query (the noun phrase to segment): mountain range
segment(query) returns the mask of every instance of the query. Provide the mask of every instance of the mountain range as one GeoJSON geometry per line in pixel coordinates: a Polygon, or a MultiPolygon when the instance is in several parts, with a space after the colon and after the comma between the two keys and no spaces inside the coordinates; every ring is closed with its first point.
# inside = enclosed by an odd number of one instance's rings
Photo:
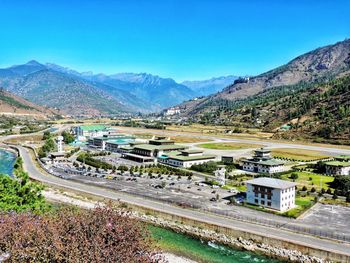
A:
{"type": "Polygon", "coordinates": [[[94,74],[91,72],[80,72],[51,63],[42,64],[34,60],[25,64],[12,66],[8,68],[0,69],[0,87],[1,87],[36,104],[56,109],[66,114],[77,116],[77,115],[92,116],[113,114],[143,112],[146,113],[159,111],[165,108],[170,107],[189,99],[200,96],[207,95],[211,92],[221,90],[228,84],[232,82],[232,76],[219,78],[201,82],[204,88],[201,88],[196,85],[190,85],[191,87],[178,83],[170,78],[163,78],[149,74],[143,73],[122,73],[110,75],[102,74],[94,74]]]}

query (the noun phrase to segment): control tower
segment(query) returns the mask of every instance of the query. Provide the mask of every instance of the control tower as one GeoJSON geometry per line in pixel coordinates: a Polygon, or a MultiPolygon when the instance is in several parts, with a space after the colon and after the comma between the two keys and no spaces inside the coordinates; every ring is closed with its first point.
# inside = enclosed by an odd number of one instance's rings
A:
{"type": "Polygon", "coordinates": [[[60,152],[64,152],[63,147],[63,140],[64,140],[63,136],[58,136],[56,140],[57,144],[57,151],[60,152]]]}

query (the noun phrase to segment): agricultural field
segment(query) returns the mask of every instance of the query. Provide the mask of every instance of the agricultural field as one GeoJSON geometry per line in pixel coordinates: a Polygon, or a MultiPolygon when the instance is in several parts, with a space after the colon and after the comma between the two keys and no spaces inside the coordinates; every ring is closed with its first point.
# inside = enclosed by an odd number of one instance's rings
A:
{"type": "Polygon", "coordinates": [[[297,161],[310,161],[322,159],[329,157],[323,153],[318,151],[290,148],[280,148],[276,149],[272,149],[271,153],[273,157],[278,158],[282,158],[289,159],[297,161]]]}
{"type": "Polygon", "coordinates": [[[240,143],[204,143],[206,144],[202,144],[198,145],[199,147],[207,149],[220,150],[236,150],[247,149],[251,148],[255,149],[263,147],[263,145],[256,144],[240,143]]]}

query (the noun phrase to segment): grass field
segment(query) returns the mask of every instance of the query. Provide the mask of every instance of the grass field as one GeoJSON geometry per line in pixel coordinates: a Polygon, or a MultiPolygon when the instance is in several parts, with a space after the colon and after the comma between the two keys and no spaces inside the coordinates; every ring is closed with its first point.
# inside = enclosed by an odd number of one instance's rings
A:
{"type": "Polygon", "coordinates": [[[272,156],[276,158],[276,157],[285,158],[291,159],[299,161],[311,161],[329,157],[325,155],[321,152],[310,150],[301,149],[289,148],[280,148],[278,149],[273,149],[271,153],[272,153],[272,156]]]}
{"type": "Polygon", "coordinates": [[[259,148],[263,147],[263,145],[254,144],[240,143],[204,143],[206,144],[202,144],[198,145],[199,147],[208,149],[221,150],[236,150],[252,148],[256,149],[259,148]]]}
{"type": "Polygon", "coordinates": [[[170,138],[172,139],[170,140],[174,140],[177,143],[191,143],[206,142],[211,141],[213,140],[207,139],[198,138],[194,137],[179,136],[175,136],[170,138]]]}
{"type": "Polygon", "coordinates": [[[284,215],[284,216],[296,218],[301,215],[304,211],[308,209],[314,204],[313,199],[314,201],[314,197],[310,196],[300,197],[302,196],[297,196],[295,200],[296,207],[282,214],[284,215]]]}
{"type": "Polygon", "coordinates": [[[36,143],[41,143],[43,135],[41,134],[36,134],[32,135],[24,135],[20,137],[15,137],[7,140],[7,142],[14,143],[20,143],[26,141],[28,141],[36,143]]]}
{"type": "MultiPolygon", "coordinates": [[[[309,190],[313,187],[315,187],[318,192],[319,190],[320,192],[321,188],[327,189],[330,188],[329,185],[334,179],[334,177],[311,173],[305,172],[294,172],[298,175],[298,179],[295,182],[299,185],[297,185],[299,190],[300,189],[304,186],[306,186],[309,190]],[[321,186],[322,183],[322,188],[321,186]]],[[[283,174],[281,179],[292,181],[289,177],[290,177],[291,173],[287,174],[283,174]]]]}
{"type": "Polygon", "coordinates": [[[261,130],[257,129],[250,128],[248,129],[243,128],[241,129],[241,133],[235,133],[229,134],[225,132],[228,130],[233,130],[237,127],[235,126],[221,126],[209,125],[195,124],[191,124],[193,125],[183,126],[179,126],[175,125],[167,126],[167,130],[171,131],[184,132],[189,132],[205,134],[216,135],[222,135],[230,137],[239,137],[262,138],[271,138],[273,135],[273,133],[261,132],[261,130]]]}

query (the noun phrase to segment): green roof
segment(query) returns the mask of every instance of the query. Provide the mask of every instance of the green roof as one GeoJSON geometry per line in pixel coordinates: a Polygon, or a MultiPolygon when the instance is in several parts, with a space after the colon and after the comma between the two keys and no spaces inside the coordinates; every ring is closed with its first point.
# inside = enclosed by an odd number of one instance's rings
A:
{"type": "Polygon", "coordinates": [[[150,140],[149,141],[149,142],[153,142],[166,143],[173,143],[174,141],[173,140],[161,139],[152,139],[150,140]]]}
{"type": "Polygon", "coordinates": [[[187,148],[186,146],[179,145],[173,144],[175,145],[155,145],[145,144],[141,144],[139,145],[135,145],[135,147],[133,148],[138,149],[151,151],[156,150],[175,150],[187,148]]]}
{"type": "Polygon", "coordinates": [[[167,155],[169,159],[173,159],[183,161],[191,161],[200,160],[211,159],[215,159],[216,157],[212,155],[208,155],[192,156],[186,156],[179,154],[178,154],[171,153],[167,155]]]}
{"type": "Polygon", "coordinates": [[[189,153],[189,154],[194,153],[202,153],[203,151],[202,150],[188,149],[187,150],[183,150],[182,152],[189,153]]]}
{"type": "Polygon", "coordinates": [[[350,155],[339,155],[341,156],[336,156],[335,159],[340,160],[346,161],[350,161],[350,155]]]}
{"type": "Polygon", "coordinates": [[[266,160],[262,161],[255,161],[251,159],[246,159],[242,161],[253,163],[264,165],[270,166],[283,165],[284,165],[284,162],[279,161],[275,159],[266,160]]]}
{"type": "Polygon", "coordinates": [[[132,150],[135,148],[127,145],[124,146],[122,146],[118,149],[127,150],[132,150]]]}
{"type": "Polygon", "coordinates": [[[331,166],[344,167],[348,167],[350,166],[350,162],[333,161],[332,161],[328,162],[327,162],[324,164],[331,166]]]}
{"type": "Polygon", "coordinates": [[[82,125],[84,126],[80,126],[80,130],[81,129],[84,131],[92,131],[105,130],[106,128],[106,126],[104,125],[82,125]]]}
{"type": "Polygon", "coordinates": [[[271,150],[263,148],[261,148],[254,151],[256,152],[260,152],[267,153],[271,152],[271,150]]]}

